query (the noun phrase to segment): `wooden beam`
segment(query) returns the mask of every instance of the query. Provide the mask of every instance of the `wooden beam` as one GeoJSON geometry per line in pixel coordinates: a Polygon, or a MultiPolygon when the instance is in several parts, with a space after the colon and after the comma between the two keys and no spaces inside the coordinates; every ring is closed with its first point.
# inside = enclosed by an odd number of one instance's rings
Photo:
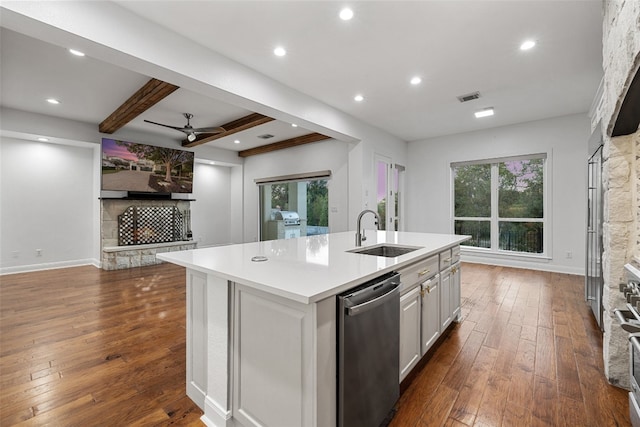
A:
{"type": "Polygon", "coordinates": [[[179,87],[163,81],[152,78],[141,88],[136,92],[99,125],[99,131],[102,133],[112,134],[139,115],[179,88],[179,87]]]}
{"type": "Polygon", "coordinates": [[[193,147],[218,139],[231,135],[274,120],[273,118],[257,113],[253,113],[225,124],[221,125],[226,131],[216,134],[199,134],[194,141],[190,142],[186,139],[182,141],[182,147],[193,147]]]}
{"type": "Polygon", "coordinates": [[[306,144],[324,140],[331,139],[331,137],[317,133],[313,133],[301,136],[282,141],[245,150],[238,152],[239,157],[246,157],[270,152],[274,151],[306,144]]]}

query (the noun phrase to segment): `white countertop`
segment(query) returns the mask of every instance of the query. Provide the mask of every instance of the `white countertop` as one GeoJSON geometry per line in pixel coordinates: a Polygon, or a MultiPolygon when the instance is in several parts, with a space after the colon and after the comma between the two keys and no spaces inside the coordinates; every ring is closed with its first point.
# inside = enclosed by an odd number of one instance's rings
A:
{"type": "Polygon", "coordinates": [[[261,290],[306,304],[315,302],[342,292],[366,281],[457,245],[466,240],[469,236],[423,233],[365,230],[366,239],[361,248],[382,243],[422,247],[417,250],[395,258],[380,257],[346,252],[355,248],[355,232],[346,232],[315,236],[222,246],[157,254],[158,259],[257,288],[261,290]],[[251,261],[254,256],[266,256],[268,261],[260,262],[251,261]]]}

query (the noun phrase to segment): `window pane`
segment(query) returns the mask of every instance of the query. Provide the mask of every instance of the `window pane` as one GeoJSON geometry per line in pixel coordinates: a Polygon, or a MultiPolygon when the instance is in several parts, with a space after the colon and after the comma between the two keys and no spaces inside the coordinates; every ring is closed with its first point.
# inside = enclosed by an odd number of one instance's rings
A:
{"type": "Polygon", "coordinates": [[[499,211],[498,213],[500,218],[543,218],[543,171],[544,159],[530,159],[528,160],[518,160],[499,163],[499,191],[498,195],[499,203],[499,211]]]}
{"type": "Polygon", "coordinates": [[[307,182],[307,235],[327,234],[329,232],[328,225],[328,193],[327,180],[315,180],[307,182]]]}
{"type": "Polygon", "coordinates": [[[461,244],[463,245],[487,248],[491,248],[490,225],[490,221],[471,221],[463,220],[465,221],[456,220],[454,224],[455,234],[462,235],[472,235],[471,239],[461,244]]]}
{"type": "Polygon", "coordinates": [[[477,165],[466,165],[454,167],[454,217],[491,217],[491,164],[479,164],[477,165]]]}
{"type": "Polygon", "coordinates": [[[499,224],[499,249],[503,250],[532,253],[543,253],[543,223],[537,222],[507,222],[501,221],[499,224]]]}
{"type": "Polygon", "coordinates": [[[261,231],[261,240],[287,239],[311,235],[325,234],[329,233],[328,220],[328,180],[313,180],[311,181],[298,181],[266,184],[260,185],[261,231]]]}

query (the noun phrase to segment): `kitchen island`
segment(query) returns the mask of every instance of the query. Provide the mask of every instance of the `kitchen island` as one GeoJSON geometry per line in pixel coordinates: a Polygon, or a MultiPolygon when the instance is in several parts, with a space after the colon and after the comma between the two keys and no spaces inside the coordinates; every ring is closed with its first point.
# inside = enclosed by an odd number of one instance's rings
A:
{"type": "MultiPolygon", "coordinates": [[[[403,283],[418,285],[419,279],[443,269],[452,269],[459,256],[459,245],[469,236],[366,230],[362,248],[374,247],[382,244],[417,248],[406,254],[395,257],[375,256],[351,252],[356,249],[353,232],[216,247],[158,254],[159,259],[186,267],[187,301],[187,394],[204,412],[202,419],[208,426],[336,426],[336,295],[392,271],[400,271],[403,283]]],[[[449,319],[459,313],[459,289],[446,298],[449,319]]]]}

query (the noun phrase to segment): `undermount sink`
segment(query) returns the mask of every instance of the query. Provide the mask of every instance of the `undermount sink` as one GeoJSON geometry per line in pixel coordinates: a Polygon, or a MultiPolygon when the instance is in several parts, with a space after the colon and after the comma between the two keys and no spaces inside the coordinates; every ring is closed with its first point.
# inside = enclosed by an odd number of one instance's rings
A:
{"type": "Polygon", "coordinates": [[[384,244],[372,246],[361,248],[357,248],[352,250],[346,251],[348,252],[367,255],[386,257],[397,257],[411,252],[422,248],[420,247],[403,246],[384,244]]]}

